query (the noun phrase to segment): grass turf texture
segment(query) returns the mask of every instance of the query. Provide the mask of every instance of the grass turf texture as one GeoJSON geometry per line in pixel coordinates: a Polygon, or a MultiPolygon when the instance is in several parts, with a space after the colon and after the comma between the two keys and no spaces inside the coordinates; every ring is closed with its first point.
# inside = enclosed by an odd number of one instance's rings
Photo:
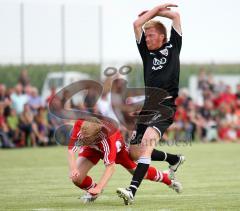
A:
{"type": "MultiPolygon", "coordinates": [[[[68,170],[66,156],[66,149],[63,147],[39,148],[31,148],[8,150],[0,150],[0,185],[1,189],[0,194],[0,210],[231,210],[239,210],[240,204],[240,185],[239,144],[226,144],[222,143],[206,144],[198,144],[183,146],[163,146],[160,148],[170,152],[180,152],[186,155],[187,160],[177,173],[179,180],[181,180],[184,187],[184,191],[180,196],[162,184],[146,181],[143,182],[141,187],[138,192],[134,204],[129,206],[123,205],[122,199],[118,198],[115,192],[117,187],[125,187],[129,185],[131,177],[129,173],[119,166],[118,166],[114,175],[101,197],[95,203],[87,204],[82,204],[79,198],[84,193],[73,185],[68,178],[68,170]]],[[[102,161],[90,172],[94,179],[98,180],[104,168],[102,161]]],[[[166,169],[168,164],[153,162],[153,165],[161,169],[166,169]]]]}

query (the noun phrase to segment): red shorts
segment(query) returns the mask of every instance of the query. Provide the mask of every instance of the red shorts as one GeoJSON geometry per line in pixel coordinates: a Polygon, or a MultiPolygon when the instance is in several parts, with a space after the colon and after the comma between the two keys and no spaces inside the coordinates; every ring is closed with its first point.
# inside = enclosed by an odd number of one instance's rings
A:
{"type": "MultiPolygon", "coordinates": [[[[115,163],[118,164],[122,165],[124,168],[129,169],[135,169],[137,165],[130,157],[130,156],[126,148],[122,148],[120,152],[117,153],[115,163]]],[[[89,146],[84,146],[83,148],[82,146],[80,153],[79,152],[79,157],[84,157],[91,161],[92,163],[96,165],[100,159],[103,159],[103,153],[93,148],[87,147],[89,146]]]]}

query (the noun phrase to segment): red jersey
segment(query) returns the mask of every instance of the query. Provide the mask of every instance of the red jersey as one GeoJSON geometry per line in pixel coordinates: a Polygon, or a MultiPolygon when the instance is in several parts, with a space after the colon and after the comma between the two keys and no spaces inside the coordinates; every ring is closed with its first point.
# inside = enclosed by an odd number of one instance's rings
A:
{"type": "MultiPolygon", "coordinates": [[[[106,134],[104,134],[99,142],[95,144],[87,146],[82,146],[81,149],[83,150],[87,148],[92,148],[100,152],[101,152],[103,159],[105,165],[108,165],[112,163],[115,163],[116,157],[117,155],[121,150],[126,148],[123,138],[119,130],[118,129],[115,133],[109,136],[106,134]]],[[[74,146],[75,148],[75,143],[77,142],[80,135],[80,131],[82,124],[85,120],[77,120],[74,125],[68,147],[69,150],[73,150],[74,146]]]]}

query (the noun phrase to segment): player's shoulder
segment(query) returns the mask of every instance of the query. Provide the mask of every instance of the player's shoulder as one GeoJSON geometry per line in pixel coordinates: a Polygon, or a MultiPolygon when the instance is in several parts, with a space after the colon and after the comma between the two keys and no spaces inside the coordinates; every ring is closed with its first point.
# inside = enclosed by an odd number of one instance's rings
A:
{"type": "Polygon", "coordinates": [[[80,119],[78,119],[77,121],[76,119],[75,125],[82,125],[82,124],[84,120],[80,119]]]}
{"type": "Polygon", "coordinates": [[[175,27],[173,25],[171,28],[170,41],[174,41],[175,39],[180,40],[182,39],[182,32],[175,27]]]}
{"type": "Polygon", "coordinates": [[[120,130],[116,130],[114,133],[108,136],[108,141],[113,143],[114,142],[121,140],[120,141],[122,140],[123,142],[123,138],[121,133],[120,130]]]}

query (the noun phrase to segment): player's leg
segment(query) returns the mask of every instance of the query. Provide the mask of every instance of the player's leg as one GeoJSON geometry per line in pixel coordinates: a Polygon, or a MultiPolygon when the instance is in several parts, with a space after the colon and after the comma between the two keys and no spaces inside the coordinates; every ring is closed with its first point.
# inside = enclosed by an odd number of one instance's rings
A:
{"type": "Polygon", "coordinates": [[[87,203],[95,201],[97,199],[98,195],[93,195],[87,192],[87,190],[96,186],[96,184],[93,180],[88,174],[89,170],[97,164],[101,157],[100,153],[97,151],[91,148],[85,147],[79,155],[79,156],[76,162],[77,162],[77,167],[79,171],[79,177],[72,180],[75,185],[81,189],[86,191],[85,195],[81,197],[82,201],[85,203],[87,203]]]}
{"type": "MultiPolygon", "coordinates": [[[[137,167],[137,165],[131,158],[127,149],[123,148],[117,155],[116,160],[116,164],[119,164],[123,166],[127,171],[133,175],[137,167]]],[[[144,179],[150,180],[152,181],[159,182],[161,181],[166,184],[169,185],[169,181],[167,181],[164,179],[163,178],[163,172],[159,170],[158,170],[154,167],[153,166],[149,166],[149,167],[146,174],[145,173],[144,179]]]]}
{"type": "MultiPolygon", "coordinates": [[[[165,161],[169,163],[169,168],[173,170],[174,171],[176,171],[179,166],[185,161],[185,157],[183,155],[171,154],[160,150],[154,149],[153,150],[151,156],[151,160],[154,161],[165,161]]],[[[142,150],[141,146],[137,144],[133,145],[130,145],[130,150],[129,148],[130,154],[132,159],[136,161],[138,160],[141,154],[142,150]]]]}
{"type": "Polygon", "coordinates": [[[148,170],[151,160],[151,155],[152,151],[155,146],[155,144],[160,138],[159,134],[154,128],[148,127],[145,132],[142,139],[140,151],[141,151],[137,166],[132,178],[129,188],[120,188],[116,191],[120,197],[124,199],[125,204],[130,204],[132,203],[137,190],[141,183],[148,170]]]}
{"type": "MultiPolygon", "coordinates": [[[[172,188],[178,193],[182,190],[182,186],[181,185],[179,181],[178,183],[173,172],[169,171],[162,171],[158,170],[154,167],[153,166],[149,166],[148,170],[144,177],[144,179],[150,180],[151,181],[163,183],[172,188]],[[175,186],[172,185],[175,184],[175,186]]],[[[124,148],[117,154],[116,163],[121,165],[133,175],[136,169],[137,165],[130,157],[129,153],[126,148],[124,148]]]]}
{"type": "Polygon", "coordinates": [[[153,149],[153,151],[151,157],[152,161],[165,161],[169,163],[169,168],[175,172],[176,172],[179,166],[185,161],[185,157],[183,155],[179,155],[167,153],[159,150],[153,149]]]}
{"type": "Polygon", "coordinates": [[[84,203],[89,203],[94,201],[97,199],[98,195],[93,195],[87,192],[89,189],[94,187],[97,185],[89,175],[87,175],[90,169],[96,165],[85,157],[79,157],[77,160],[77,166],[79,170],[80,174],[80,176],[77,180],[73,181],[74,184],[81,189],[85,191],[86,191],[84,195],[80,198],[83,202],[84,203]]]}
{"type": "Polygon", "coordinates": [[[95,183],[93,182],[91,177],[87,176],[87,174],[89,171],[95,164],[93,163],[85,157],[79,156],[81,157],[78,157],[76,162],[79,173],[79,175],[78,177],[74,177],[72,178],[72,182],[78,187],[81,189],[86,190],[90,189],[92,185],[93,187],[95,183]]]}
{"type": "Polygon", "coordinates": [[[174,172],[169,170],[163,171],[158,170],[154,167],[153,166],[149,166],[148,170],[144,178],[149,180],[162,183],[166,185],[170,188],[177,192],[177,193],[181,193],[183,188],[181,183],[176,179],[174,172]]]}
{"type": "MultiPolygon", "coordinates": [[[[181,155],[172,154],[164,152],[164,151],[153,149],[151,156],[151,160],[156,161],[165,161],[169,163],[169,168],[174,171],[176,171],[179,166],[185,161],[185,157],[181,155]]],[[[139,159],[143,149],[141,145],[140,144],[142,140],[142,135],[145,131],[147,127],[146,125],[138,124],[137,127],[136,135],[132,137],[130,148],[129,150],[131,158],[136,161],[139,159]]],[[[152,127],[158,132],[160,137],[162,136],[162,135],[168,127],[172,124],[172,120],[171,119],[163,121],[162,121],[152,127]]]]}
{"type": "MultiPolygon", "coordinates": [[[[151,156],[151,160],[156,161],[165,161],[169,163],[169,168],[175,172],[176,172],[179,166],[185,161],[185,157],[182,155],[172,154],[164,152],[160,150],[153,149],[151,156]]],[[[167,129],[172,124],[173,120],[172,118],[165,120],[160,122],[156,124],[154,124],[153,128],[157,130],[161,138],[164,133],[167,129]]]]}

